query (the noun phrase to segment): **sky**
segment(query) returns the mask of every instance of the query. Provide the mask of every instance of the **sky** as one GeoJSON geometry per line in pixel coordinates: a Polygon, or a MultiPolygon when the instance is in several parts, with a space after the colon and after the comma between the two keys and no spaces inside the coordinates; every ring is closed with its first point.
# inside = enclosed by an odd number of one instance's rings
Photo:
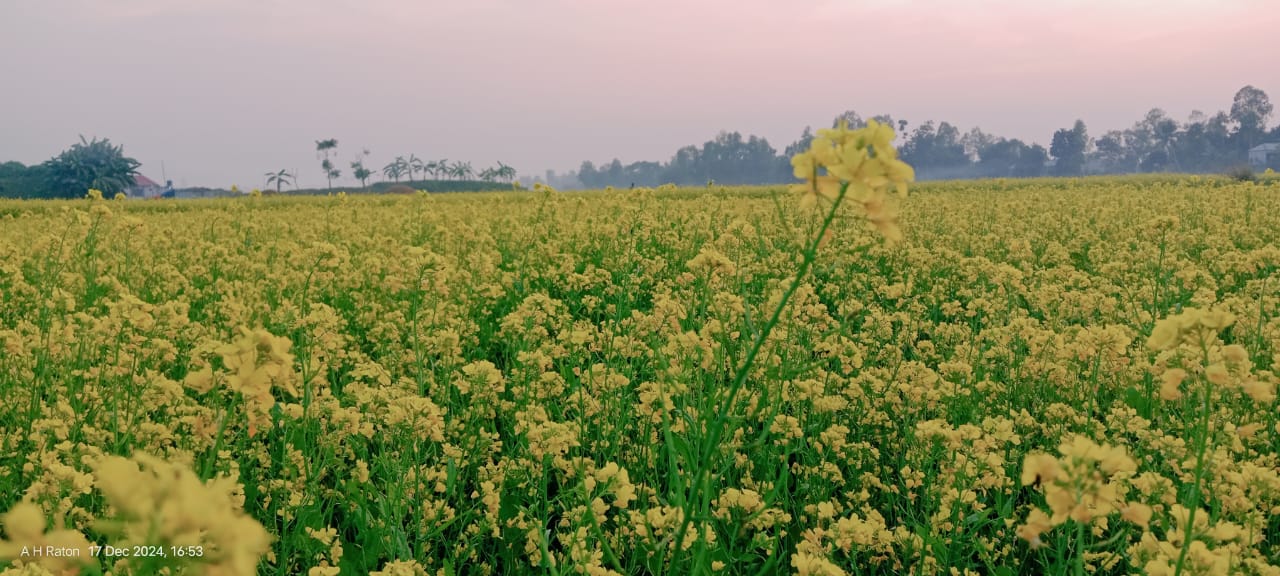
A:
{"type": "Polygon", "coordinates": [[[823,127],[844,110],[906,118],[913,126],[931,118],[1047,145],[1053,131],[1083,118],[1093,135],[1130,126],[1155,106],[1182,120],[1194,111],[1228,110],[1236,90],[1250,84],[1280,100],[1280,76],[1273,37],[1280,24],[1275,0],[305,0],[0,0],[0,161],[42,162],[84,137],[108,138],[142,163],[141,174],[181,186],[265,188],[264,172],[296,169],[301,187],[324,186],[314,142],[335,137],[342,185],[353,186],[348,164],[367,148],[369,166],[379,168],[398,155],[469,161],[478,169],[502,160],[526,177],[609,161],[668,160],[680,146],[705,143],[723,129],[766,137],[777,150],[796,140],[805,126],[823,127]]]}

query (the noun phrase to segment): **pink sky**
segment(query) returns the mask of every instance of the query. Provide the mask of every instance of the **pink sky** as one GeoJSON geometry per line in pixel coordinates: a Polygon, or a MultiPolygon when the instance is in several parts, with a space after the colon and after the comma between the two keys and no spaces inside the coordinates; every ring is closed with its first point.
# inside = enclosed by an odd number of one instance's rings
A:
{"type": "Polygon", "coordinates": [[[475,0],[452,2],[376,0],[2,0],[0,7],[0,75],[8,86],[0,92],[0,161],[42,162],[75,141],[79,135],[109,137],[144,164],[142,173],[160,180],[160,162],[178,185],[262,187],[264,171],[300,168],[302,186],[323,185],[313,141],[337,137],[342,169],[361,148],[371,149],[370,163],[379,167],[398,154],[472,161],[478,169],[500,159],[527,175],[576,168],[582,160],[667,160],[680,145],[701,144],[723,129],[762,135],[781,150],[807,125],[821,126],[846,109],[907,119],[914,125],[930,118],[1047,144],[1053,130],[1083,118],[1093,134],[1129,126],[1154,106],[1176,117],[1228,109],[1235,91],[1249,83],[1280,100],[1280,76],[1273,39],[1280,17],[1274,0],[984,0],[812,0],[475,0]]]}

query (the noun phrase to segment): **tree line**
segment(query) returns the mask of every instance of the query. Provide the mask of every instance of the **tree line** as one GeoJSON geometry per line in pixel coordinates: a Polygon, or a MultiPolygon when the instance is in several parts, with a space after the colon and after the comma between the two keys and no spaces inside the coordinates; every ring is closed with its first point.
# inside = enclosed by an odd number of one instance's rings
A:
{"type": "MultiPolygon", "coordinates": [[[[1198,111],[1182,122],[1156,107],[1129,128],[1108,131],[1094,139],[1082,119],[1053,133],[1048,146],[992,135],[976,127],[965,132],[952,123],[928,121],[912,126],[908,121],[881,114],[870,118],[893,127],[898,131],[900,156],[914,167],[919,179],[1062,176],[1152,172],[1222,172],[1248,163],[1248,149],[1266,141],[1280,141],[1280,126],[1266,129],[1274,108],[1265,92],[1250,85],[1238,90],[1229,110],[1209,115],[1198,111]]],[[[643,161],[624,164],[617,159],[599,166],[587,160],[575,171],[563,176],[547,175],[561,186],[576,184],[587,188],[653,186],[668,182],[683,185],[701,185],[709,181],[726,184],[760,184],[792,182],[789,157],[808,147],[814,135],[812,127],[806,127],[798,139],[778,152],[764,138],[724,131],[700,147],[690,145],[679,149],[667,162],[643,161]]],[[[834,128],[842,120],[857,128],[867,121],[855,111],[846,111],[831,121],[834,128]]]]}
{"type": "MultiPolygon", "coordinates": [[[[896,128],[901,158],[915,167],[918,179],[1061,176],[1153,172],[1220,172],[1247,165],[1249,149],[1263,142],[1280,142],[1280,126],[1267,129],[1274,110],[1267,93],[1250,85],[1238,90],[1229,109],[1210,115],[1197,111],[1181,122],[1156,107],[1127,129],[1110,130],[1094,139],[1082,119],[1053,133],[1048,146],[989,134],[976,127],[965,132],[949,122],[926,121],[917,125],[884,114],[870,118],[896,128]]],[[[725,131],[700,146],[682,146],[667,162],[643,161],[624,164],[616,158],[598,167],[590,161],[583,162],[577,171],[565,175],[547,174],[548,182],[556,186],[590,188],[704,184],[710,182],[730,185],[784,183],[793,181],[789,158],[809,145],[814,136],[813,127],[806,127],[797,139],[779,152],[764,138],[725,131]]],[[[91,187],[111,196],[132,187],[139,163],[107,140],[82,140],[48,161],[29,167],[17,162],[0,163],[0,196],[41,198],[80,197],[91,187]]],[[[381,168],[380,173],[390,181],[420,182],[418,176],[461,181],[512,182],[517,171],[503,163],[477,170],[468,162],[444,159],[425,161],[412,154],[397,157],[381,168]]],[[[335,163],[337,139],[316,140],[317,157],[329,188],[343,175],[335,163]]],[[[364,189],[379,170],[365,166],[369,153],[367,148],[350,163],[352,175],[364,189]]],[[[279,191],[296,181],[296,174],[283,170],[264,173],[265,189],[279,191]]],[[[832,120],[833,127],[843,121],[855,128],[866,124],[865,118],[850,109],[832,120]]],[[[1280,170],[1279,154],[1271,166],[1280,170]]]]}
{"type": "MultiPolygon", "coordinates": [[[[451,162],[447,159],[425,161],[413,154],[398,156],[381,169],[381,173],[392,182],[399,183],[403,177],[408,182],[423,181],[428,176],[439,180],[472,181],[476,179],[483,183],[512,182],[517,174],[514,168],[500,161],[495,166],[476,170],[470,161],[459,161],[451,162]]],[[[333,180],[341,178],[342,170],[332,161],[338,146],[337,139],[316,140],[317,159],[321,159],[321,169],[326,178],[328,189],[333,189],[333,180]]],[[[351,175],[360,182],[361,189],[369,189],[369,181],[377,172],[365,165],[370,153],[369,149],[364,149],[351,163],[351,175]]],[[[282,187],[296,182],[296,175],[282,169],[264,174],[268,191],[273,187],[277,193],[282,192],[282,187]]]]}
{"type": "MultiPolygon", "coordinates": [[[[85,140],[82,135],[80,141],[50,160],[28,167],[17,161],[0,163],[0,197],[37,198],[82,198],[89,189],[98,189],[108,198],[127,191],[134,186],[140,162],[125,155],[122,146],[113,144],[107,139],[85,140]]],[[[397,157],[381,169],[381,173],[389,180],[399,184],[404,177],[407,184],[428,185],[443,190],[473,190],[499,183],[510,185],[516,176],[516,169],[502,162],[477,170],[470,161],[451,162],[447,159],[424,161],[412,154],[397,157]],[[442,179],[427,183],[418,176],[442,179]]],[[[344,172],[335,163],[338,145],[336,138],[316,141],[316,154],[329,191],[344,172]]],[[[265,191],[281,193],[291,184],[297,192],[297,174],[286,169],[264,173],[265,191]]],[[[359,181],[362,189],[370,189],[369,179],[375,175],[375,170],[365,167],[370,151],[365,149],[350,163],[352,176],[359,181]]],[[[232,194],[238,190],[232,185],[232,194]]]]}

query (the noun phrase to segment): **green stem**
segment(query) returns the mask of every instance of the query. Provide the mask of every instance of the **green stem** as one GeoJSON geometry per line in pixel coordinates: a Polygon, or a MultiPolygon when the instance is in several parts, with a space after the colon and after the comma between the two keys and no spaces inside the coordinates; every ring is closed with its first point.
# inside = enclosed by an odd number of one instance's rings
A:
{"type": "MultiPolygon", "coordinates": [[[[1209,421],[1210,415],[1209,407],[1211,392],[1211,383],[1202,375],[1201,380],[1201,390],[1202,396],[1197,447],[1196,466],[1194,472],[1194,480],[1186,525],[1184,532],[1184,541],[1175,568],[1174,576],[1181,576],[1190,547],[1194,539],[1194,520],[1202,499],[1202,486],[1206,455],[1209,443],[1210,431],[1209,421]]],[[[1202,343],[1203,360],[1202,365],[1207,368],[1209,364],[1209,358],[1207,344],[1202,343]]]]}
{"type": "Polygon", "coordinates": [[[1076,557],[1075,572],[1077,576],[1085,576],[1084,554],[1085,524],[1077,521],[1076,524],[1076,557]]]}
{"type": "Polygon", "coordinates": [[[825,216],[817,232],[806,247],[799,269],[766,323],[756,335],[743,362],[738,369],[728,392],[716,410],[715,419],[703,447],[695,469],[694,479],[690,486],[690,494],[686,502],[685,514],[674,536],[674,545],[678,551],[692,521],[692,516],[689,512],[689,506],[706,507],[699,504],[700,500],[706,498],[710,491],[710,460],[725,431],[725,422],[736,398],[743,386],[767,338],[779,322],[787,304],[799,288],[816,258],[818,247],[834,220],[840,205],[847,192],[849,184],[844,182],[825,216]]]}

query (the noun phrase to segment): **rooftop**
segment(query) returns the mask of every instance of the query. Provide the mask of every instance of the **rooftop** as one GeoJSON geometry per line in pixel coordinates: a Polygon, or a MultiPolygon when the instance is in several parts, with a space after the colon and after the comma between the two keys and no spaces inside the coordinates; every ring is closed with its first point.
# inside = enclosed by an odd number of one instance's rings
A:
{"type": "Polygon", "coordinates": [[[160,185],[154,181],[141,174],[137,174],[134,176],[135,186],[142,187],[159,187],[160,185]]]}

